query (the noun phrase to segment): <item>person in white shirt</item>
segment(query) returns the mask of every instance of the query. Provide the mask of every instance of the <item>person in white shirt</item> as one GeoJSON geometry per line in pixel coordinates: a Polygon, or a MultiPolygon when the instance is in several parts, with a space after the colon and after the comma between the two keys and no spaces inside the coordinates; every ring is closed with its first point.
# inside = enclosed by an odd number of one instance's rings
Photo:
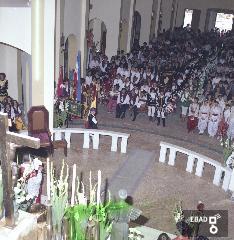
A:
{"type": "Polygon", "coordinates": [[[123,87],[123,82],[121,78],[121,75],[119,74],[117,74],[117,77],[114,81],[113,86],[117,86],[118,85],[119,86],[119,90],[121,91],[123,87]]]}
{"type": "Polygon", "coordinates": [[[129,106],[130,102],[130,98],[126,90],[126,89],[123,88],[120,92],[117,99],[116,116],[116,118],[121,118],[121,119],[125,118],[125,114],[127,109],[129,106]]]}
{"type": "Polygon", "coordinates": [[[210,137],[214,137],[217,133],[220,119],[221,119],[221,110],[219,106],[219,104],[216,100],[214,104],[212,107],[211,107],[209,120],[208,125],[208,133],[210,137]]]}
{"type": "Polygon", "coordinates": [[[144,92],[149,93],[149,87],[147,82],[145,81],[143,85],[141,87],[141,91],[146,91],[144,92]]]}
{"type": "Polygon", "coordinates": [[[209,116],[210,108],[209,103],[206,99],[201,106],[199,111],[199,115],[198,128],[200,136],[202,134],[203,134],[207,127],[209,116]]]}
{"type": "Polygon", "coordinates": [[[88,72],[88,74],[85,79],[85,84],[89,86],[90,86],[90,85],[92,82],[92,77],[91,72],[88,72]]]}

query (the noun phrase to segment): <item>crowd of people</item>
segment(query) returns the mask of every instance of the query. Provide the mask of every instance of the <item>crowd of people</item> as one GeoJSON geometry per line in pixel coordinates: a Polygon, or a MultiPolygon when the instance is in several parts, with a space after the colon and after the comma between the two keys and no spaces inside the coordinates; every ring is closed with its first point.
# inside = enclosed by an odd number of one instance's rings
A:
{"type": "Polygon", "coordinates": [[[22,112],[21,110],[18,102],[9,96],[8,95],[8,81],[7,81],[5,73],[0,73],[0,112],[2,113],[6,113],[8,116],[8,122],[9,130],[12,131],[17,131],[23,129],[24,129],[24,124],[22,120],[22,112]]]}
{"type": "Polygon", "coordinates": [[[213,137],[227,132],[230,137],[234,138],[234,108],[232,113],[232,97],[234,93],[234,57],[233,46],[229,44],[234,34],[233,32],[221,33],[216,29],[203,33],[199,31],[195,32],[189,28],[184,28],[180,27],[160,34],[157,39],[153,39],[149,44],[145,43],[141,46],[135,42],[130,53],[124,53],[124,51],[118,51],[116,56],[112,56],[110,60],[103,53],[93,51],[89,64],[88,73],[83,83],[83,96],[91,89],[96,95],[98,102],[106,104],[108,112],[115,112],[115,118],[125,119],[126,115],[126,111],[130,110],[132,122],[136,120],[139,113],[144,112],[148,114],[149,121],[156,121],[157,125],[166,126],[166,116],[174,111],[179,105],[181,108],[181,120],[186,122],[188,133],[198,128],[199,134],[203,134],[207,128],[209,136],[213,137]]]}

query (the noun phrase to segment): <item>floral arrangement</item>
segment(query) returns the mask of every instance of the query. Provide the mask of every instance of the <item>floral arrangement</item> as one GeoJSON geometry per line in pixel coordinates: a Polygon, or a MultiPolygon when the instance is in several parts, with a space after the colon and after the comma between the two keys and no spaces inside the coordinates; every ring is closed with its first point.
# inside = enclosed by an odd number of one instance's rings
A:
{"type": "MultiPolygon", "coordinates": [[[[108,238],[111,232],[113,222],[116,216],[119,216],[120,211],[128,211],[129,207],[128,204],[123,201],[116,202],[112,202],[109,194],[109,199],[104,203],[101,202],[101,171],[98,171],[98,182],[93,185],[92,182],[92,175],[90,171],[89,184],[90,182],[89,191],[89,202],[85,195],[84,187],[83,183],[76,178],[77,184],[76,195],[74,192],[75,187],[73,181],[72,188],[73,188],[71,200],[71,205],[66,210],[65,216],[68,221],[69,225],[69,239],[74,240],[83,240],[100,239],[104,240],[108,238]],[[80,186],[82,188],[79,190],[80,186]]],[[[75,175],[76,176],[75,171],[73,171],[73,180],[75,175]]]]}
{"type": "Polygon", "coordinates": [[[52,215],[52,219],[53,229],[56,236],[56,234],[61,235],[62,227],[62,221],[64,216],[65,210],[68,204],[68,182],[69,170],[68,165],[63,162],[65,161],[63,161],[59,179],[56,179],[55,174],[53,167],[53,162],[51,162],[51,172],[48,174],[51,174],[50,178],[51,180],[50,186],[51,192],[51,197],[52,215]]]}
{"type": "Polygon", "coordinates": [[[140,231],[134,228],[129,228],[129,234],[128,239],[131,240],[140,240],[144,238],[144,237],[140,231]]]}
{"type": "Polygon", "coordinates": [[[184,216],[182,206],[182,202],[178,203],[180,204],[176,204],[174,211],[173,209],[173,214],[175,222],[177,223],[184,220],[184,216]]]}

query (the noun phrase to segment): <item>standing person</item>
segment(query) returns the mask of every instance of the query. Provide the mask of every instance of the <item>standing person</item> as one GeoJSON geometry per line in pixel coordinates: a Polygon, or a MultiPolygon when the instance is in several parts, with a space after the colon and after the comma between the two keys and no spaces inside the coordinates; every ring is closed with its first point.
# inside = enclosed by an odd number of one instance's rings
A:
{"type": "Polygon", "coordinates": [[[140,108],[141,104],[139,103],[139,99],[138,90],[134,90],[133,88],[130,99],[130,104],[132,108],[133,114],[132,122],[133,121],[135,121],[138,113],[138,109],[140,108]]]}
{"type": "Polygon", "coordinates": [[[194,98],[194,101],[190,104],[189,108],[188,117],[187,126],[188,132],[195,131],[193,130],[197,127],[198,121],[198,117],[199,109],[198,98],[194,98]]]}
{"type": "Polygon", "coordinates": [[[208,100],[205,100],[200,108],[199,113],[199,119],[198,124],[199,134],[202,135],[206,129],[208,124],[210,108],[208,100]]]}
{"type": "Polygon", "coordinates": [[[88,128],[91,129],[97,129],[98,127],[98,123],[96,117],[96,110],[95,108],[91,108],[90,111],[89,115],[88,116],[88,128]]]}
{"type": "Polygon", "coordinates": [[[217,134],[219,122],[221,117],[221,110],[219,106],[219,103],[216,101],[215,101],[213,106],[211,107],[209,120],[208,125],[208,133],[210,137],[214,137],[217,134]]]}
{"type": "Polygon", "coordinates": [[[151,88],[150,91],[151,92],[147,94],[147,99],[148,113],[149,121],[153,121],[155,116],[156,104],[156,102],[157,96],[154,88],[151,88]]]}
{"type": "Polygon", "coordinates": [[[181,98],[181,106],[182,110],[181,115],[182,120],[185,121],[187,116],[188,110],[190,103],[190,95],[188,89],[184,89],[186,90],[182,93],[181,98]]]}
{"type": "Polygon", "coordinates": [[[130,99],[128,94],[125,88],[123,88],[120,92],[117,99],[116,116],[116,118],[121,118],[121,119],[125,118],[125,114],[128,107],[130,103],[130,99]]]}
{"type": "Polygon", "coordinates": [[[8,94],[8,80],[6,80],[6,74],[4,73],[0,73],[0,102],[3,101],[8,94]]]}
{"type": "Polygon", "coordinates": [[[157,108],[157,126],[161,125],[160,124],[160,120],[162,119],[163,125],[164,128],[165,126],[165,109],[167,104],[166,102],[166,98],[164,94],[163,90],[161,90],[159,96],[158,96],[156,104],[157,108]]]}
{"type": "Polygon", "coordinates": [[[177,223],[176,226],[180,234],[181,235],[173,239],[174,240],[189,240],[189,236],[188,238],[189,232],[189,226],[185,221],[181,221],[177,223]]]}

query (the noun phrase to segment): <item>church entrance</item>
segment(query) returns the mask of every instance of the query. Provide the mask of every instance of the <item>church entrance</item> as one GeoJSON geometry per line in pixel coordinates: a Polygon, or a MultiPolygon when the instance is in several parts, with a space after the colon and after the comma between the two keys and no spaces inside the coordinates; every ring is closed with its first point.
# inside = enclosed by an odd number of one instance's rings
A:
{"type": "Polygon", "coordinates": [[[107,29],[106,24],[102,20],[98,18],[94,18],[89,21],[89,32],[92,33],[93,41],[93,46],[91,47],[95,47],[96,51],[99,52],[105,53],[106,47],[107,29]]]}

